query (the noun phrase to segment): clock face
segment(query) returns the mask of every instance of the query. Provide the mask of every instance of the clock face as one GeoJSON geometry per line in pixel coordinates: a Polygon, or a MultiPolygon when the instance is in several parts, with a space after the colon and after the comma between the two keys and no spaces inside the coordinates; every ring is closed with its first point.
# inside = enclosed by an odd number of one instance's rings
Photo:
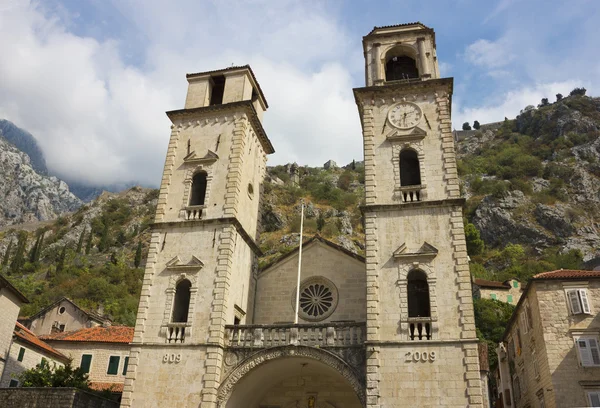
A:
{"type": "Polygon", "coordinates": [[[422,117],[422,112],[419,106],[413,103],[407,102],[400,102],[391,107],[388,113],[388,121],[395,127],[401,129],[407,129],[415,127],[420,121],[422,117]]]}

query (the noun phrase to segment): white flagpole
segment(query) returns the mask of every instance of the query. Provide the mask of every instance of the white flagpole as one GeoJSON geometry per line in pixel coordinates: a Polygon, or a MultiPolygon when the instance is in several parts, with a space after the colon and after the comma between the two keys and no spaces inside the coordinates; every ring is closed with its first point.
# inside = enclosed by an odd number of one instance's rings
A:
{"type": "Polygon", "coordinates": [[[301,205],[301,214],[300,237],[299,249],[298,268],[297,281],[296,294],[296,298],[295,317],[294,324],[298,324],[299,303],[301,272],[302,253],[303,235],[303,224],[304,204],[302,200],[301,205]]]}

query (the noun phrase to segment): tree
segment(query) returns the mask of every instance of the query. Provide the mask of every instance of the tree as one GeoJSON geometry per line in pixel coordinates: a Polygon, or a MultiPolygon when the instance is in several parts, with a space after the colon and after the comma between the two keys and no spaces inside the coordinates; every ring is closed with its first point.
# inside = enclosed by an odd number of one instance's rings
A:
{"type": "Polygon", "coordinates": [[[476,330],[478,338],[487,342],[489,351],[489,358],[490,366],[494,368],[497,364],[497,356],[494,349],[501,340],[505,329],[511,317],[515,307],[507,303],[491,299],[474,299],[474,310],[476,330]]]}
{"type": "Polygon", "coordinates": [[[317,229],[319,232],[322,231],[322,230],[325,225],[325,219],[322,212],[321,212],[318,217],[317,220],[317,229]]]}
{"type": "Polygon", "coordinates": [[[59,273],[64,269],[64,267],[66,256],[67,245],[65,244],[63,247],[63,248],[59,257],[56,268],[56,272],[59,273]]]}
{"type": "Polygon", "coordinates": [[[474,224],[468,223],[465,227],[465,234],[467,250],[468,255],[472,256],[481,254],[483,251],[485,246],[484,242],[480,237],[480,233],[477,229],[474,224]]]}
{"type": "Polygon", "coordinates": [[[6,250],[4,254],[4,257],[2,261],[2,266],[7,266],[9,262],[11,250],[12,250],[13,241],[11,240],[8,245],[6,250]]]}
{"type": "Polygon", "coordinates": [[[100,252],[105,252],[109,247],[110,246],[109,241],[109,228],[108,221],[105,221],[103,230],[101,235],[99,245],[98,243],[98,248],[100,252]]]}
{"type": "Polygon", "coordinates": [[[85,254],[88,255],[89,255],[90,252],[92,247],[93,242],[93,231],[90,231],[86,245],[85,250],[85,254]]]}
{"type": "Polygon", "coordinates": [[[575,88],[570,92],[570,96],[585,96],[586,92],[586,89],[582,87],[581,88],[577,87],[579,88],[575,88]]]}
{"type": "Polygon", "coordinates": [[[15,272],[21,269],[25,262],[24,256],[27,242],[27,232],[23,231],[20,231],[18,236],[17,249],[10,266],[11,272],[15,272]]]}
{"type": "Polygon", "coordinates": [[[353,159],[351,167],[352,170],[355,170],[356,168],[356,164],[354,159],[353,159]]]}
{"type": "Polygon", "coordinates": [[[464,122],[462,126],[462,130],[466,131],[467,130],[472,130],[471,126],[470,126],[469,122],[464,122]]]}
{"type": "Polygon", "coordinates": [[[480,122],[476,120],[475,120],[473,124],[473,128],[476,130],[479,130],[480,128],[480,122]]]}
{"type": "Polygon", "coordinates": [[[561,93],[557,93],[559,94],[556,94],[556,100],[557,102],[562,100],[563,99],[563,95],[561,93]]]}
{"type": "Polygon", "coordinates": [[[72,368],[72,361],[68,361],[64,366],[58,366],[54,363],[51,367],[44,359],[43,361],[35,367],[25,371],[18,375],[21,387],[73,387],[81,389],[88,390],[89,388],[88,374],[83,372],[80,367],[76,368],[72,368]]]}
{"type": "Polygon", "coordinates": [[[140,266],[142,258],[142,242],[140,241],[138,241],[138,245],[137,246],[134,260],[134,264],[135,268],[138,268],[140,266]]]}
{"type": "Polygon", "coordinates": [[[538,106],[542,107],[547,106],[549,105],[549,101],[548,98],[542,98],[541,100],[541,104],[538,106]]]}
{"type": "Polygon", "coordinates": [[[30,252],[29,258],[29,262],[31,263],[35,263],[39,261],[43,244],[43,240],[45,232],[46,231],[42,231],[38,236],[35,243],[30,252]]]}
{"type": "Polygon", "coordinates": [[[78,254],[81,253],[83,245],[84,237],[86,229],[85,227],[84,227],[80,235],[76,249],[76,253],[78,254]]]}

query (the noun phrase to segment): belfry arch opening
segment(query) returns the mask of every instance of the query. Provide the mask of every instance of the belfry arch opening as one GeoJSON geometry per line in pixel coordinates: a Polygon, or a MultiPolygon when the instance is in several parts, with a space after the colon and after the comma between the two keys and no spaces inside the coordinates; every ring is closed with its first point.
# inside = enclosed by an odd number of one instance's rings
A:
{"type": "Polygon", "coordinates": [[[422,270],[412,270],[407,277],[408,317],[431,317],[430,306],[429,286],[427,280],[427,275],[422,270]]]}
{"type": "Polygon", "coordinates": [[[420,165],[418,156],[417,152],[411,149],[405,149],[400,152],[400,178],[401,186],[414,186],[421,185],[420,165]]]}
{"type": "MultiPolygon", "coordinates": [[[[303,355],[294,355],[290,353],[259,364],[244,374],[233,386],[229,395],[220,401],[218,408],[236,408],[243,407],[250,408],[271,407],[292,408],[299,407],[332,408],[340,407],[349,408],[362,408],[363,405],[355,390],[346,377],[340,371],[315,357],[310,357],[303,355]]],[[[228,376],[236,378],[236,373],[232,372],[228,376]]],[[[227,386],[228,377],[222,385],[227,386]]]]}
{"type": "Polygon", "coordinates": [[[385,81],[394,81],[419,78],[419,68],[418,70],[416,55],[410,55],[415,53],[404,47],[397,47],[392,49],[386,54],[385,63],[385,81]]]}
{"type": "Polygon", "coordinates": [[[205,204],[205,197],[207,185],[207,172],[201,171],[194,175],[192,179],[191,194],[189,204],[190,206],[203,205],[205,204]]]}
{"type": "Polygon", "coordinates": [[[176,288],[174,300],[174,304],[172,318],[172,323],[186,323],[188,320],[188,315],[190,300],[190,295],[191,283],[188,279],[183,279],[177,283],[176,288]]]}

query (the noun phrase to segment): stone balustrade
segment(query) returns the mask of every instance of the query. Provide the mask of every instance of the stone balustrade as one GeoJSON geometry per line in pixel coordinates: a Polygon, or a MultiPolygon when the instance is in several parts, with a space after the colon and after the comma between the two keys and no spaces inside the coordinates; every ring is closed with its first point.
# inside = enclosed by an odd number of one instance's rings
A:
{"type": "Polygon", "coordinates": [[[403,203],[404,202],[414,202],[423,200],[422,194],[422,190],[426,189],[424,185],[412,185],[410,186],[403,186],[398,189],[403,203]]]}
{"type": "Polygon", "coordinates": [[[166,334],[166,343],[184,343],[186,336],[189,337],[191,333],[188,332],[192,329],[188,325],[188,323],[169,323],[164,327],[166,334]]]}
{"type": "Polygon", "coordinates": [[[206,207],[203,205],[193,205],[191,206],[187,206],[185,209],[185,215],[187,220],[192,220],[201,219],[202,217],[203,211],[206,207]]]}
{"type": "Polygon", "coordinates": [[[345,322],[341,323],[300,324],[250,325],[226,325],[225,345],[229,347],[250,348],[265,348],[289,345],[322,346],[340,347],[362,345],[365,340],[366,327],[365,323],[345,322]]]}

